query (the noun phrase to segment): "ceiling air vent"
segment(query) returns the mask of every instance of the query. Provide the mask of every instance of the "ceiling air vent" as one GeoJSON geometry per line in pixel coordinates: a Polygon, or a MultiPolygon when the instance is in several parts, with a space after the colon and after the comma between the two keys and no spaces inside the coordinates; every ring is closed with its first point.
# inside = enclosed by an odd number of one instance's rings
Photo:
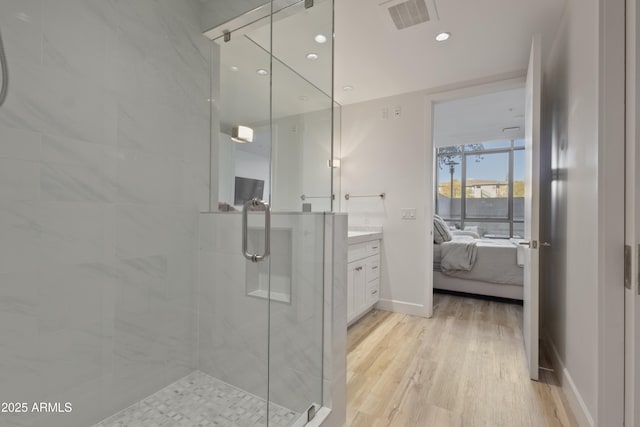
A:
{"type": "Polygon", "coordinates": [[[391,17],[395,25],[398,30],[426,22],[430,19],[427,7],[424,0],[408,0],[408,1],[397,4],[388,8],[391,17]]]}

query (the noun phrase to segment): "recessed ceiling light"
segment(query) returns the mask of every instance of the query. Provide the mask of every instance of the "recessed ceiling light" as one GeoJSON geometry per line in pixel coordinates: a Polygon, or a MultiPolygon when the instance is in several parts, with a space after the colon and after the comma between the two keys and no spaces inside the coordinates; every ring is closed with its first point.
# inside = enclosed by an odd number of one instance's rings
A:
{"type": "Polygon", "coordinates": [[[307,55],[306,53],[306,58],[310,60],[317,60],[319,58],[318,54],[314,53],[308,53],[307,55]]]}
{"type": "Polygon", "coordinates": [[[346,85],[341,88],[345,91],[351,91],[355,88],[354,87],[350,85],[346,85]]]}
{"type": "Polygon", "coordinates": [[[264,69],[259,69],[255,72],[259,75],[264,76],[268,75],[268,71],[264,69]]]}
{"type": "Polygon", "coordinates": [[[440,42],[445,41],[449,39],[451,35],[449,32],[442,32],[438,34],[437,34],[435,38],[436,40],[440,42]]]}
{"type": "Polygon", "coordinates": [[[322,34],[319,34],[315,36],[314,39],[317,43],[322,44],[326,42],[327,41],[327,37],[326,36],[322,34]]]}
{"type": "Polygon", "coordinates": [[[237,71],[239,70],[237,66],[232,66],[230,67],[232,71],[237,71]]]}

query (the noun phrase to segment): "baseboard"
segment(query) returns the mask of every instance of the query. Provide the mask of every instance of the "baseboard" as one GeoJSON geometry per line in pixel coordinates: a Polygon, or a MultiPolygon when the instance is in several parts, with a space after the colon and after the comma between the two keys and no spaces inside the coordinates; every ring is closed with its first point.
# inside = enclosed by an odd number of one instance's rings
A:
{"type": "Polygon", "coordinates": [[[545,340],[551,351],[551,360],[554,370],[557,374],[560,384],[579,426],[591,427],[595,426],[593,419],[569,372],[564,365],[552,340],[546,335],[545,340]]]}
{"type": "Polygon", "coordinates": [[[381,310],[423,317],[427,317],[425,306],[417,304],[394,300],[380,299],[377,303],[375,307],[381,310]]]}

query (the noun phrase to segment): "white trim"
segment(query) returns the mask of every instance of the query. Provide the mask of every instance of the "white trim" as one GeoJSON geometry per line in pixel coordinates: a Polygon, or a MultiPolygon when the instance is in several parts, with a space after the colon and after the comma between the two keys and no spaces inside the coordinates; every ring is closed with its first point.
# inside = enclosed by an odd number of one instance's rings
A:
{"type": "Polygon", "coordinates": [[[432,317],[424,315],[426,311],[424,305],[422,305],[406,302],[401,301],[384,299],[380,299],[375,306],[376,308],[381,310],[394,312],[404,314],[417,316],[424,317],[432,317]]]}
{"type": "Polygon", "coordinates": [[[599,0],[599,42],[598,133],[598,231],[596,244],[598,249],[597,330],[597,399],[596,422],[598,426],[616,427],[624,424],[624,288],[623,263],[624,227],[625,103],[625,0],[599,0]]]}
{"type": "Polygon", "coordinates": [[[557,379],[560,383],[563,392],[568,401],[572,411],[578,422],[578,426],[587,426],[594,427],[595,425],[592,417],[568,370],[565,367],[554,344],[547,335],[544,339],[551,351],[551,360],[557,379]]]}
{"type": "Polygon", "coordinates": [[[636,119],[638,110],[638,83],[639,79],[637,75],[639,57],[637,51],[640,35],[638,31],[638,24],[640,20],[640,10],[636,0],[626,0],[626,7],[626,145],[625,149],[626,163],[625,243],[631,246],[631,255],[632,263],[631,274],[632,280],[631,289],[625,289],[625,414],[624,425],[629,426],[636,426],[640,416],[640,407],[639,403],[640,383],[638,369],[640,365],[637,359],[640,334],[639,328],[640,322],[639,299],[636,294],[638,287],[638,266],[636,261],[638,257],[637,246],[640,221],[638,217],[640,198],[635,196],[639,181],[639,174],[638,165],[640,165],[639,155],[638,126],[636,119]]]}

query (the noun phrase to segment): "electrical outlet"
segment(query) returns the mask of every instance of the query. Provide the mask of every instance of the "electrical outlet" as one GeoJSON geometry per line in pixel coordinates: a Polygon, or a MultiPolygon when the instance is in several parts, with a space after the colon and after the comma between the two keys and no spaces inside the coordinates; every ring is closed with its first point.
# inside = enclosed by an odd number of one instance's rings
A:
{"type": "Polygon", "coordinates": [[[394,107],[393,108],[393,117],[397,119],[398,118],[400,118],[401,114],[401,108],[400,106],[396,106],[394,107]]]}
{"type": "Polygon", "coordinates": [[[416,208],[401,208],[401,219],[406,220],[415,220],[416,218],[416,208]]]}

